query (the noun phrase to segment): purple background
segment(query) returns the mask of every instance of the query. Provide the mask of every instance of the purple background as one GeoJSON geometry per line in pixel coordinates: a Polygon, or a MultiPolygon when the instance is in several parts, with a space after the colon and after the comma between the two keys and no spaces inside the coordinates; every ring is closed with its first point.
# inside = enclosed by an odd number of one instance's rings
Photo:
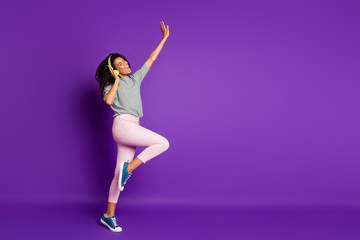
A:
{"type": "MultiPolygon", "coordinates": [[[[134,73],[143,64],[161,40],[160,20],[170,27],[170,35],[160,54],[145,78],[141,90],[144,114],[140,121],[142,125],[166,137],[170,143],[170,149],[139,168],[120,195],[117,211],[123,211],[120,206],[215,206],[251,207],[273,206],[355,207],[359,221],[360,142],[359,85],[360,24],[359,10],[360,4],[356,1],[200,1],[9,1],[1,4],[0,13],[2,34],[1,55],[1,147],[0,190],[3,209],[9,209],[5,203],[20,204],[74,204],[95,206],[99,209],[87,211],[97,219],[106,208],[108,191],[115,167],[116,147],[111,134],[113,112],[98,93],[98,85],[94,78],[97,65],[111,52],[123,53],[129,60],[134,73]]],[[[136,155],[145,148],[137,147],[136,155]]]]}

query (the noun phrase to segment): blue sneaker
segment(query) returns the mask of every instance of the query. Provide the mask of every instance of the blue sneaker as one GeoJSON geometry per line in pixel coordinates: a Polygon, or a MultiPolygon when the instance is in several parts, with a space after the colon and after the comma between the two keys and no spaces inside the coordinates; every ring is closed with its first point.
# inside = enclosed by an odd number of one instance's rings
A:
{"type": "Polygon", "coordinates": [[[111,231],[116,232],[121,232],[122,230],[122,228],[121,227],[117,225],[115,216],[114,215],[110,217],[109,218],[105,217],[105,212],[100,220],[101,222],[101,223],[108,227],[111,231]]]}
{"type": "Polygon", "coordinates": [[[122,190],[123,192],[124,186],[129,178],[132,174],[127,171],[127,167],[129,163],[127,162],[122,162],[120,166],[119,182],[118,186],[121,192],[122,190]]]}

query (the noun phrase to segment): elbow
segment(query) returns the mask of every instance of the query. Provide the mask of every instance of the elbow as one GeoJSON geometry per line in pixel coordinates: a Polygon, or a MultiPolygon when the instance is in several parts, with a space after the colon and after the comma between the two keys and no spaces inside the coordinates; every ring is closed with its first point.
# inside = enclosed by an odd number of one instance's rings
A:
{"type": "Polygon", "coordinates": [[[110,105],[114,102],[109,100],[111,99],[106,98],[105,97],[105,101],[107,105],[110,105]]]}
{"type": "Polygon", "coordinates": [[[153,62],[156,60],[157,56],[154,55],[156,54],[151,54],[148,59],[148,61],[152,63],[153,62]]]}

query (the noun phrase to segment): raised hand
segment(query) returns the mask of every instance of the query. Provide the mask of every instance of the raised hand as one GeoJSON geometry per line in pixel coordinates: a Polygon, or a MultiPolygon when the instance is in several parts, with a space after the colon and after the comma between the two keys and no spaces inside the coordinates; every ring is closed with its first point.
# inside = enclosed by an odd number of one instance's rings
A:
{"type": "Polygon", "coordinates": [[[111,74],[113,77],[113,78],[118,79],[119,79],[121,78],[117,75],[115,73],[113,69],[113,68],[108,65],[107,65],[111,74]]]}
{"type": "Polygon", "coordinates": [[[163,21],[161,21],[160,23],[162,34],[163,32],[163,38],[168,38],[169,34],[169,26],[168,24],[166,28],[165,25],[163,21]]]}

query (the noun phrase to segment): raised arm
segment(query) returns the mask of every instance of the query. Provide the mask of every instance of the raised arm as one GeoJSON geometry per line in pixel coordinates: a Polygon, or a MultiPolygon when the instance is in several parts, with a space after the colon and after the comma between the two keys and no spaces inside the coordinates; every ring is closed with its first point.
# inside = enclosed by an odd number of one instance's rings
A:
{"type": "Polygon", "coordinates": [[[119,76],[115,74],[113,68],[112,68],[108,65],[107,65],[111,74],[115,79],[115,81],[112,87],[108,93],[104,96],[104,101],[105,99],[106,104],[111,105],[114,101],[117,90],[120,80],[119,76]]]}
{"type": "Polygon", "coordinates": [[[164,21],[160,22],[161,29],[163,34],[163,38],[162,39],[156,48],[151,54],[147,61],[145,62],[149,68],[151,67],[154,61],[155,61],[164,45],[164,44],[169,36],[169,26],[168,24],[166,28],[164,22],[162,22],[164,21]]]}

